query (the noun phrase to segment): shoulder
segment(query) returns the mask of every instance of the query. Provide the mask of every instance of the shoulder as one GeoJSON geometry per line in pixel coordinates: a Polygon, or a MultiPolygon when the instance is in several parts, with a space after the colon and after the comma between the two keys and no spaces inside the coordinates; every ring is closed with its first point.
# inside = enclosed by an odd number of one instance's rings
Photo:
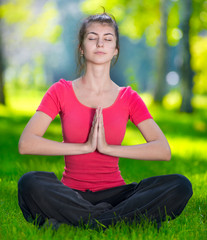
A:
{"type": "Polygon", "coordinates": [[[49,87],[48,92],[60,94],[64,92],[66,90],[70,88],[71,88],[72,84],[72,81],[68,81],[64,79],[60,79],[59,81],[55,82],[49,87]]]}
{"type": "Polygon", "coordinates": [[[129,86],[125,87],[121,87],[122,98],[123,98],[129,101],[129,102],[134,100],[138,100],[140,99],[141,101],[141,98],[137,92],[130,87],[132,86],[129,86]]]}
{"type": "Polygon", "coordinates": [[[63,79],[60,79],[60,80],[52,84],[52,86],[53,86],[57,88],[70,87],[72,85],[72,81],[63,79]]]}
{"type": "Polygon", "coordinates": [[[130,95],[137,94],[138,96],[138,93],[134,90],[133,90],[131,86],[125,86],[127,87],[124,86],[119,88],[126,94],[130,95]]]}

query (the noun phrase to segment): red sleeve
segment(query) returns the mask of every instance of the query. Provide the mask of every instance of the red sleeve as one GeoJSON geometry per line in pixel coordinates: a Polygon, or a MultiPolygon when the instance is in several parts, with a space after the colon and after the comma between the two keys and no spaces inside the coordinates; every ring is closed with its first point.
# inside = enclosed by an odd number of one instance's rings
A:
{"type": "Polygon", "coordinates": [[[62,92],[61,90],[62,86],[61,81],[54,83],[47,91],[44,96],[38,108],[37,107],[37,111],[41,111],[45,113],[51,117],[53,119],[55,118],[57,114],[61,112],[61,98],[62,92]]]}
{"type": "Polygon", "coordinates": [[[152,118],[152,117],[144,102],[138,94],[138,93],[130,88],[131,92],[131,96],[130,100],[129,109],[130,119],[136,126],[141,122],[147,119],[152,118]]]}

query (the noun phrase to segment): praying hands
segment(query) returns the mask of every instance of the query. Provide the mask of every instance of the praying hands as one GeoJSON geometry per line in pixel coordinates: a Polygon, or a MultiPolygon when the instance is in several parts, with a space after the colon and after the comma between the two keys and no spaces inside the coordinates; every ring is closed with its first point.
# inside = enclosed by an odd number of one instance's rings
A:
{"type": "Polygon", "coordinates": [[[89,135],[88,139],[87,144],[91,150],[91,152],[97,150],[101,153],[104,153],[108,145],[105,138],[105,132],[104,128],[103,117],[102,108],[100,107],[99,106],[96,110],[93,121],[91,129],[89,135]]]}

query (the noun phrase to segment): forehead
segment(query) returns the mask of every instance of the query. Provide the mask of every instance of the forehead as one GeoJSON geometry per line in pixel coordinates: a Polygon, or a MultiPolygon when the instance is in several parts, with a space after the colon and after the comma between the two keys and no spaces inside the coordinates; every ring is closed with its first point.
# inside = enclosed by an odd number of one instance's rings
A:
{"type": "Polygon", "coordinates": [[[115,35],[115,32],[113,27],[107,23],[99,23],[93,22],[95,23],[91,23],[87,26],[86,30],[86,34],[90,32],[103,33],[113,33],[111,34],[115,35]]]}

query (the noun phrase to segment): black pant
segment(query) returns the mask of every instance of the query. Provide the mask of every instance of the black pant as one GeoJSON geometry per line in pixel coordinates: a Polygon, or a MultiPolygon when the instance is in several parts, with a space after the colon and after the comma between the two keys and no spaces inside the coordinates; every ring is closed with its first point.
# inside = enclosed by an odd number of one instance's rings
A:
{"type": "Polygon", "coordinates": [[[23,175],[18,182],[18,195],[19,205],[27,222],[36,220],[40,226],[48,219],[52,218],[57,220],[58,222],[78,226],[81,222],[92,227],[97,227],[98,222],[108,227],[108,226],[121,220],[128,222],[136,221],[139,222],[144,218],[159,223],[165,220],[168,215],[173,219],[181,213],[192,195],[192,187],[190,181],[185,177],[178,174],[153,177],[142,180],[140,183],[133,183],[105,190],[94,192],[89,191],[84,192],[72,189],[61,183],[57,178],[54,173],[48,172],[30,172],[23,175]]]}

